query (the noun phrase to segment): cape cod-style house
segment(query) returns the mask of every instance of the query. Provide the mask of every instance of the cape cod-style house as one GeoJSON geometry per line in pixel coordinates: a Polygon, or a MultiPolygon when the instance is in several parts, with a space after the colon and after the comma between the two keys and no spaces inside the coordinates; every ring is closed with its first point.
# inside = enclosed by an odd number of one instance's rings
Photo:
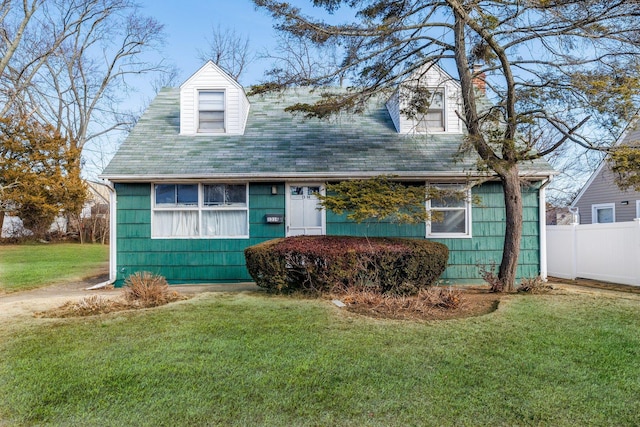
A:
{"type": "MultiPolygon", "coordinates": [[[[208,62],[179,87],[162,89],[101,175],[113,188],[111,279],[118,284],[135,271],[148,271],[165,276],[170,283],[208,283],[250,281],[243,254],[244,248],[274,238],[299,235],[339,235],[396,236],[438,240],[448,245],[450,252],[449,266],[441,279],[451,283],[480,283],[478,266],[501,261],[505,216],[501,183],[477,171],[474,155],[461,156],[458,149],[464,137],[463,125],[455,111],[460,109],[458,82],[434,64],[421,80],[434,96],[427,114],[414,120],[402,114],[405,100],[401,89],[387,99],[371,99],[362,115],[342,114],[329,120],[309,119],[283,111],[287,105],[317,100],[319,95],[303,87],[277,94],[248,97],[241,86],[212,62],[208,62]],[[401,181],[462,188],[482,201],[472,206],[471,198],[446,204],[427,201],[428,209],[444,212],[444,221],[409,225],[386,222],[352,223],[343,216],[318,209],[315,194],[324,192],[326,183],[379,175],[392,175],[401,181]]],[[[545,276],[544,211],[544,186],[554,172],[545,161],[523,166],[522,178],[530,184],[524,187],[524,233],[518,273],[520,277],[545,276]]]]}

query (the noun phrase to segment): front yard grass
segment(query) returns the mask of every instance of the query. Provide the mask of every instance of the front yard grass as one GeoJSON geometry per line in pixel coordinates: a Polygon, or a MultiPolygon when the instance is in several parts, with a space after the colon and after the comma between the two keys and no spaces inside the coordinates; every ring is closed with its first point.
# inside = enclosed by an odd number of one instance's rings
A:
{"type": "Polygon", "coordinates": [[[517,296],[502,303],[498,311],[482,317],[435,322],[376,320],[347,313],[326,302],[255,294],[204,294],[196,298],[155,309],[76,319],[29,319],[7,331],[0,339],[0,425],[164,426],[185,425],[264,426],[404,426],[640,425],[640,300],[636,296],[617,298],[581,294],[517,296]]]}
{"type": "Polygon", "coordinates": [[[79,280],[98,272],[108,265],[109,245],[66,243],[52,244],[0,245],[0,293],[29,289],[51,284],[79,280]]]}

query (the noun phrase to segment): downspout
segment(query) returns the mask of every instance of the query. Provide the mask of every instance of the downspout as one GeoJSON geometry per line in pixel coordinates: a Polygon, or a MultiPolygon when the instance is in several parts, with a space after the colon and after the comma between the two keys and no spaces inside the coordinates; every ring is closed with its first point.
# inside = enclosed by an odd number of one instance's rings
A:
{"type": "Polygon", "coordinates": [[[117,202],[115,188],[112,182],[107,180],[106,184],[110,194],[109,225],[109,278],[107,281],[99,283],[90,287],[86,288],[86,290],[95,290],[107,287],[115,282],[117,274],[117,263],[116,240],[117,232],[116,227],[117,223],[116,218],[116,214],[117,202]]]}
{"type": "Polygon", "coordinates": [[[548,273],[547,266],[547,250],[546,227],[546,186],[550,184],[552,180],[552,175],[544,180],[539,190],[539,226],[540,230],[539,234],[540,246],[540,278],[546,282],[548,273]]]}

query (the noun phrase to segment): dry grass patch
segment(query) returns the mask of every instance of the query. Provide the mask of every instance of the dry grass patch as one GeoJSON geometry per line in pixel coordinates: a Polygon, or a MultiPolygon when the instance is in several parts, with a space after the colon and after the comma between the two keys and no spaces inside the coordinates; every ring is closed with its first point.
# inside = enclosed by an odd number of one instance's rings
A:
{"type": "Polygon", "coordinates": [[[35,317],[58,318],[79,317],[96,315],[125,310],[130,308],[129,304],[122,301],[110,299],[100,295],[92,295],[81,299],[78,301],[68,301],[61,306],[50,310],[35,313],[35,317]]]}
{"type": "Polygon", "coordinates": [[[70,301],[55,309],[35,313],[36,317],[60,318],[90,316],[125,310],[156,307],[187,298],[175,291],[170,290],[169,286],[164,277],[147,272],[138,272],[128,277],[125,281],[125,285],[119,298],[112,299],[97,295],[85,297],[76,302],[70,301]]]}
{"type": "Polygon", "coordinates": [[[547,293],[551,292],[554,288],[543,280],[543,279],[538,276],[536,277],[523,279],[521,283],[516,290],[520,293],[540,294],[547,293]]]}

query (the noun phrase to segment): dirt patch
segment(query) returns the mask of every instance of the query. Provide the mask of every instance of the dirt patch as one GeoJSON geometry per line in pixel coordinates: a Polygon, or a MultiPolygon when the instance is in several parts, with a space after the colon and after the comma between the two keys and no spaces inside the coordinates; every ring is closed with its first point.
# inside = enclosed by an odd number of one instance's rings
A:
{"type": "Polygon", "coordinates": [[[577,279],[573,280],[550,277],[549,281],[557,284],[570,285],[568,288],[574,287],[575,289],[584,288],[594,289],[635,294],[640,294],[640,286],[618,284],[587,279],[577,279]]]}

